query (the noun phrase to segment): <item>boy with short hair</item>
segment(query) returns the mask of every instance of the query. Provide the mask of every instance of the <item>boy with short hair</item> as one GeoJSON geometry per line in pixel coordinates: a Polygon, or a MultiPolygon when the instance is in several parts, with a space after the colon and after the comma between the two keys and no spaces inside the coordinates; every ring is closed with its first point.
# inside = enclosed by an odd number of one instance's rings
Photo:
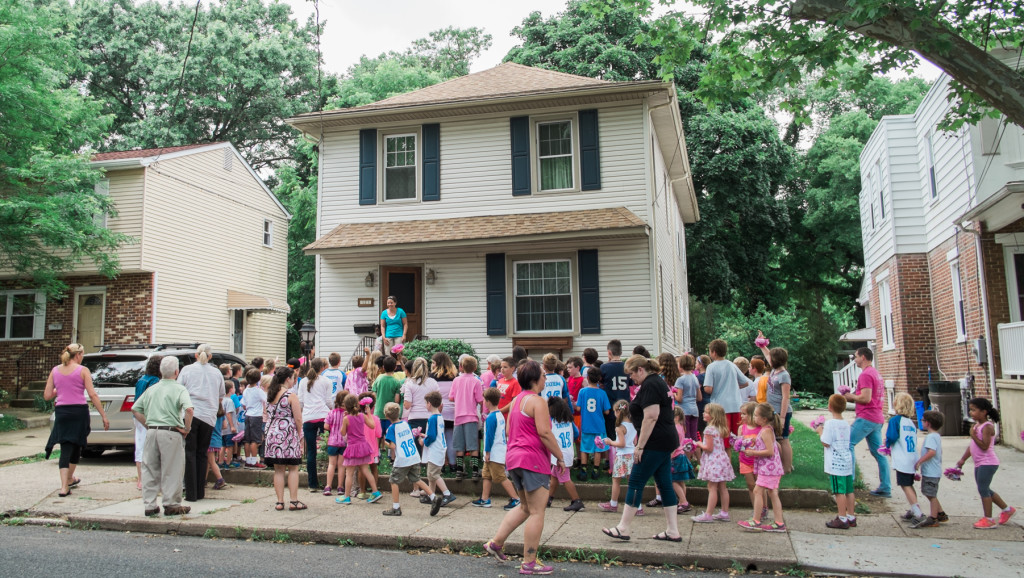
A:
{"type": "Polygon", "coordinates": [[[513,509],[519,504],[518,496],[511,482],[507,477],[505,471],[505,458],[507,450],[507,435],[504,415],[497,409],[501,399],[501,391],[493,387],[484,391],[483,396],[485,407],[488,413],[485,424],[484,437],[484,463],[482,475],[483,480],[481,497],[470,503],[474,506],[490,508],[491,504],[490,498],[492,483],[499,483],[510,497],[509,502],[503,507],[507,511],[513,509]]]}
{"type": "Polygon", "coordinates": [[[603,451],[598,451],[594,439],[607,437],[606,422],[606,417],[610,414],[611,404],[607,394],[599,387],[602,375],[601,369],[591,368],[587,375],[587,385],[581,389],[578,395],[579,400],[578,405],[581,415],[581,424],[580,428],[582,432],[580,444],[581,449],[580,468],[576,479],[581,482],[588,480],[587,466],[588,458],[591,462],[589,477],[596,480],[599,475],[603,451]]]}
{"type": "Polygon", "coordinates": [[[448,399],[454,403],[455,416],[454,423],[454,447],[457,456],[456,467],[456,480],[460,481],[471,472],[474,479],[479,479],[481,475],[479,463],[479,418],[478,409],[483,402],[480,380],[476,377],[477,359],[469,355],[463,355],[459,362],[461,373],[453,381],[448,399]]]}
{"type": "Polygon", "coordinates": [[[444,435],[444,421],[441,415],[442,399],[440,393],[435,390],[427,393],[424,397],[430,414],[427,424],[427,430],[424,434],[422,463],[427,463],[428,495],[421,496],[421,502],[431,504],[431,516],[435,516],[441,507],[455,501],[456,497],[450,492],[441,476],[442,467],[445,463],[447,451],[447,446],[444,435]],[[434,487],[441,489],[443,495],[434,493],[434,487]]]}
{"type": "Polygon", "coordinates": [[[521,387],[514,375],[516,368],[516,364],[514,358],[510,356],[502,360],[500,368],[501,376],[498,378],[496,387],[501,392],[502,396],[499,405],[499,410],[507,414],[508,410],[512,401],[521,391],[521,387]]]}
{"type": "Polygon", "coordinates": [[[322,375],[332,383],[332,395],[336,395],[337,391],[345,387],[346,377],[345,372],[340,368],[341,356],[338,352],[332,352],[328,357],[329,367],[322,372],[322,375]]]}
{"type": "Polygon", "coordinates": [[[828,528],[845,530],[856,526],[854,486],[853,485],[854,465],[850,442],[851,428],[842,415],[846,407],[846,400],[842,395],[832,394],[827,402],[832,417],[817,428],[824,450],[824,472],[829,474],[831,489],[837,503],[838,513],[837,518],[825,523],[828,528]]]}
{"type": "Polygon", "coordinates": [[[923,445],[924,452],[915,465],[915,470],[920,469],[921,473],[921,492],[930,502],[930,511],[928,515],[923,515],[915,520],[910,527],[915,528],[938,527],[940,522],[947,522],[948,518],[937,498],[937,491],[942,472],[942,461],[941,436],[938,431],[943,425],[944,417],[940,412],[930,410],[923,413],[922,423],[927,433],[923,445]]]}
{"type": "Polygon", "coordinates": [[[234,445],[233,437],[237,432],[235,403],[231,400],[235,390],[235,385],[233,380],[229,379],[225,381],[225,396],[222,398],[221,403],[224,413],[221,431],[215,432],[212,434],[221,436],[222,442],[221,456],[218,460],[219,467],[223,469],[232,469],[240,467],[240,464],[233,462],[232,457],[234,445]]]}
{"type": "Polygon", "coordinates": [[[397,403],[401,409],[401,382],[394,375],[397,366],[397,362],[395,358],[389,355],[382,358],[382,365],[383,373],[377,377],[371,387],[372,391],[376,397],[375,415],[381,420],[382,428],[386,431],[390,424],[384,414],[384,408],[386,404],[392,402],[397,403]]]}
{"type": "Polygon", "coordinates": [[[247,386],[244,392],[242,402],[245,409],[245,437],[243,438],[246,454],[245,464],[247,468],[258,469],[266,469],[265,465],[260,463],[258,449],[263,443],[264,430],[263,419],[268,401],[266,393],[262,386],[262,378],[259,370],[254,368],[248,372],[246,376],[247,386]]]}
{"type": "Polygon", "coordinates": [[[388,448],[393,452],[395,456],[391,473],[389,477],[393,502],[392,508],[383,511],[384,516],[402,516],[402,511],[400,505],[400,484],[407,480],[414,484],[414,489],[421,489],[425,494],[429,494],[429,488],[418,476],[421,458],[415,442],[414,435],[407,421],[400,421],[401,409],[397,403],[390,402],[385,404],[384,409],[385,418],[391,422],[385,437],[388,448]]]}

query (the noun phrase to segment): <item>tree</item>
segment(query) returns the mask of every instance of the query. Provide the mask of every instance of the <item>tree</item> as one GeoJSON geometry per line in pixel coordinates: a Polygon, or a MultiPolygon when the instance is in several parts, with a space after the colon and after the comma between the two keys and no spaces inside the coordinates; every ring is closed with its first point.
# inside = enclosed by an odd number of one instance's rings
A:
{"type": "Polygon", "coordinates": [[[153,1],[137,3],[132,0],[78,0],[71,9],[80,19],[79,51],[77,77],[90,94],[103,101],[103,111],[115,117],[111,133],[101,147],[108,150],[159,147],[207,142],[230,141],[239,149],[254,168],[261,169],[288,158],[288,146],[295,135],[282,119],[316,108],[317,71],[316,26],[311,17],[304,25],[294,21],[287,3],[241,0],[221,0],[212,4],[163,4],[153,1]]]}
{"type": "Polygon", "coordinates": [[[75,26],[57,6],[27,3],[16,0],[0,0],[0,240],[0,268],[57,297],[67,287],[60,277],[84,262],[110,277],[118,271],[117,247],[128,239],[103,227],[103,216],[115,214],[108,197],[93,188],[103,173],[90,167],[88,155],[79,153],[100,138],[110,119],[101,114],[99,103],[81,95],[68,81],[69,63],[74,62],[73,32],[75,26]]]}
{"type": "Polygon", "coordinates": [[[480,28],[474,27],[462,29],[449,26],[429,33],[428,37],[415,40],[405,54],[413,60],[418,61],[426,68],[435,72],[445,79],[468,75],[471,62],[492,46],[492,36],[480,28]]]}
{"type": "MultiPolygon", "coordinates": [[[[713,38],[722,56],[702,81],[702,95],[710,99],[722,99],[796,84],[809,77],[824,85],[835,82],[839,64],[852,64],[867,55],[870,64],[861,80],[866,83],[872,74],[912,69],[921,55],[951,76],[955,109],[943,125],[955,129],[965,122],[975,122],[994,109],[1006,115],[1011,122],[1024,127],[1024,76],[987,51],[998,46],[1019,51],[1024,32],[1024,12],[1014,0],[929,2],[905,0],[691,0],[707,13],[695,29],[694,21],[673,12],[657,20],[651,31],[656,42],[676,46],[677,50],[659,63],[667,74],[677,62],[684,62],[692,46],[693,32],[701,31],[706,41],[713,38]]],[[[594,10],[605,11],[628,5],[645,15],[652,14],[653,0],[595,0],[594,10]]],[[[797,101],[788,104],[798,112],[804,103],[797,101]]]]}
{"type": "Polygon", "coordinates": [[[328,102],[327,109],[347,108],[360,106],[435,84],[444,80],[440,74],[423,66],[420,62],[414,61],[397,56],[382,55],[376,58],[369,58],[364,55],[357,64],[353,65],[339,84],[339,94],[328,102]]]}

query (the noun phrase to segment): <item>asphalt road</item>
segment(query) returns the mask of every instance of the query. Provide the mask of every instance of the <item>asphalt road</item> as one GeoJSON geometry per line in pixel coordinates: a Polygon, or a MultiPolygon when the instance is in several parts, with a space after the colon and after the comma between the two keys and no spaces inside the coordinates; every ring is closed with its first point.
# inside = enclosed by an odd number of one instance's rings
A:
{"type": "MultiPolygon", "coordinates": [[[[0,526],[0,575],[22,578],[42,577],[51,578],[56,574],[72,574],[78,576],[177,578],[184,576],[280,576],[284,577],[329,575],[346,576],[409,576],[417,578],[464,576],[518,576],[518,561],[514,559],[502,564],[491,558],[434,553],[418,553],[364,548],[209,539],[190,537],[20,526],[0,526]]],[[[678,571],[653,567],[611,566],[583,563],[551,562],[556,568],[554,575],[579,577],[694,576],[728,576],[726,573],[678,571]]]]}

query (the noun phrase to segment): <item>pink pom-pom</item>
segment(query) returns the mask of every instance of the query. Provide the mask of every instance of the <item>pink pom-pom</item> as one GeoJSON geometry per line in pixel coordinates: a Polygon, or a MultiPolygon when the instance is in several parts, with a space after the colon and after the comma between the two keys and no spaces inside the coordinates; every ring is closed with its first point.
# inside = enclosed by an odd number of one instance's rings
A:
{"type": "Polygon", "coordinates": [[[359,401],[359,405],[362,406],[367,406],[373,403],[373,399],[369,397],[365,397],[360,400],[359,401]]]}
{"type": "Polygon", "coordinates": [[[891,450],[887,447],[881,447],[878,449],[878,453],[883,455],[890,456],[891,454],[891,450]]]}
{"type": "Polygon", "coordinates": [[[827,419],[826,416],[818,416],[810,422],[811,429],[816,429],[821,426],[823,426],[827,419]]]}
{"type": "Polygon", "coordinates": [[[921,481],[922,477],[920,473],[915,473],[914,478],[915,481],[921,481]]]}
{"type": "Polygon", "coordinates": [[[841,385],[837,390],[840,395],[845,395],[851,392],[851,388],[849,386],[845,385],[841,385]]]}
{"type": "Polygon", "coordinates": [[[595,436],[595,442],[594,440],[595,446],[596,448],[602,451],[606,449],[606,447],[602,437],[600,436],[595,436]]]}
{"type": "Polygon", "coordinates": [[[420,437],[422,431],[420,427],[416,427],[411,430],[412,435],[415,437],[420,437]]]}
{"type": "Polygon", "coordinates": [[[943,473],[944,476],[953,481],[960,481],[963,472],[960,468],[955,467],[951,468],[947,468],[943,473]]]}
{"type": "Polygon", "coordinates": [[[793,426],[791,425],[789,429],[789,433],[792,434],[795,430],[795,426],[793,426]]]}
{"type": "Polygon", "coordinates": [[[689,438],[683,438],[680,444],[682,448],[685,453],[692,453],[695,448],[694,441],[689,438]]]}
{"type": "Polygon", "coordinates": [[[391,348],[391,353],[396,354],[401,353],[404,349],[404,345],[402,344],[397,344],[391,348]]]}
{"type": "Polygon", "coordinates": [[[760,337],[755,339],[755,346],[759,348],[767,347],[770,343],[770,341],[766,338],[760,337]]]}
{"type": "Polygon", "coordinates": [[[731,435],[729,441],[730,445],[733,450],[738,452],[743,449],[743,438],[735,435],[731,435]]]}

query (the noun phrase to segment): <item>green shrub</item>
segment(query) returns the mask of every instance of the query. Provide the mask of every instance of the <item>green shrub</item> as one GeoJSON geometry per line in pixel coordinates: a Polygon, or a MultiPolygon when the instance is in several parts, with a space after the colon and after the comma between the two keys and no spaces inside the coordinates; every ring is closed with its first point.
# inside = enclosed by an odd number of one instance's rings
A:
{"type": "Polygon", "coordinates": [[[0,388],[0,405],[4,405],[10,402],[10,392],[5,389],[0,388]]]}
{"type": "Polygon", "coordinates": [[[476,357],[477,355],[472,346],[460,339],[427,339],[425,340],[417,340],[407,343],[403,351],[403,355],[408,359],[414,359],[417,357],[423,357],[429,361],[432,356],[439,352],[445,352],[457,365],[459,356],[463,354],[468,354],[476,357]]]}
{"type": "Polygon", "coordinates": [[[16,417],[12,415],[0,415],[0,432],[15,431],[24,428],[24,423],[16,417]]]}
{"type": "Polygon", "coordinates": [[[50,413],[54,411],[54,400],[46,400],[43,395],[38,393],[33,395],[33,399],[34,403],[33,406],[36,411],[46,413],[50,413]]]}

